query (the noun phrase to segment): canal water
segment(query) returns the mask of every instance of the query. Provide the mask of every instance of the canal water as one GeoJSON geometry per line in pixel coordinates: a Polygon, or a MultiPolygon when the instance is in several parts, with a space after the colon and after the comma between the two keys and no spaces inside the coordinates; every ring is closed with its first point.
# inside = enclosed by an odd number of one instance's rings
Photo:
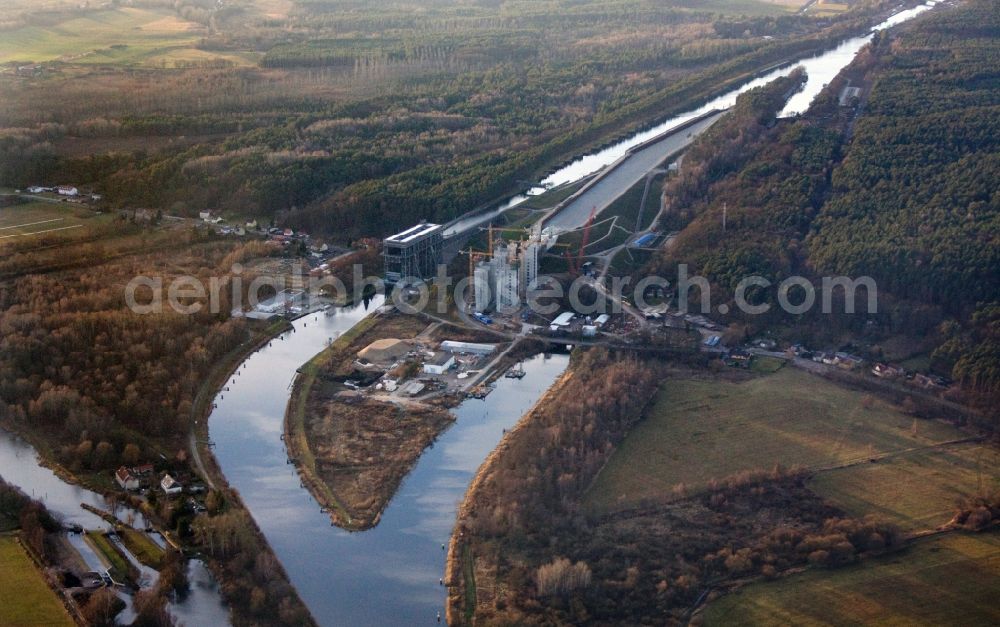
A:
{"type": "MultiPolygon", "coordinates": [[[[0,429],[0,475],[7,483],[17,486],[25,493],[43,502],[50,511],[66,524],[77,524],[87,529],[107,529],[111,526],[100,517],[82,508],[83,503],[107,511],[111,508],[104,497],[82,487],[64,482],[51,470],[39,464],[38,456],[32,446],[12,433],[0,429]]],[[[187,625],[228,625],[228,610],[221,598],[217,583],[203,562],[193,559],[188,561],[188,576],[191,590],[184,598],[173,601],[168,606],[170,613],[180,622],[187,625]]],[[[80,534],[67,534],[67,538],[91,570],[104,571],[101,560],[80,534]]],[[[122,521],[130,518],[138,528],[145,525],[141,515],[120,506],[116,514],[122,521]]],[[[134,618],[130,596],[122,592],[119,596],[126,602],[126,608],[118,617],[119,623],[128,623],[134,618]]],[[[157,572],[137,563],[142,576],[144,588],[155,583],[157,572]]]]}
{"type": "Polygon", "coordinates": [[[250,357],[219,398],[208,423],[217,458],[230,484],[237,489],[316,620],[325,625],[437,624],[437,612],[443,612],[447,590],[438,583],[444,572],[445,553],[458,505],[474,473],[504,434],[565,369],[568,363],[568,355],[538,356],[524,363],[526,375],[522,380],[500,378],[494,392],[484,399],[468,399],[453,411],[458,419],[422,456],[404,481],[374,529],[351,533],[335,527],[301,483],[295,467],[288,464],[285,446],[281,438],[285,410],[296,369],[380,304],[380,299],[365,307],[336,310],[335,316],[311,315],[294,322],[294,328],[250,357]]]}
{"type": "Polygon", "coordinates": [[[595,152],[579,158],[553,172],[541,181],[539,185],[502,203],[491,211],[460,220],[448,228],[446,236],[462,232],[519,205],[530,197],[543,193],[549,188],[579,181],[595,173],[620,159],[632,148],[712,110],[726,109],[734,105],[738,95],[791,73],[795,68],[802,67],[807,71],[807,82],[800,91],[791,97],[779,117],[788,117],[805,112],[813,100],[821,91],[857,54],[871,39],[875,30],[883,30],[907,21],[939,4],[939,0],[931,0],[927,3],[896,13],[871,29],[868,34],[847,39],[834,48],[810,57],[804,58],[767,73],[707,102],[700,107],[674,117],[595,152]]]}

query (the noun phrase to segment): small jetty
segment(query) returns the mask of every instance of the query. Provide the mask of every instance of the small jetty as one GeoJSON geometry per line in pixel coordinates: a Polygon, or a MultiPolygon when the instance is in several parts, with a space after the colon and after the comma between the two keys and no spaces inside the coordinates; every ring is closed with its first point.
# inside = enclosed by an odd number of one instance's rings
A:
{"type": "Polygon", "coordinates": [[[524,377],[526,373],[521,363],[519,363],[512,367],[503,375],[507,378],[520,379],[524,377]]]}
{"type": "Polygon", "coordinates": [[[483,385],[479,385],[474,388],[468,392],[467,397],[471,398],[480,399],[485,399],[493,390],[492,386],[483,385]]]}

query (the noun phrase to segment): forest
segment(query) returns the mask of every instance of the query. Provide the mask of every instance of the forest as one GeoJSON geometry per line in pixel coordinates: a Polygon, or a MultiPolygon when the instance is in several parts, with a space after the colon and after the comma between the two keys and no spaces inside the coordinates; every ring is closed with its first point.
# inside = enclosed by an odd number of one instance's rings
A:
{"type": "MultiPolygon", "coordinates": [[[[976,1],[940,14],[917,20],[897,33],[880,35],[820,97],[801,119],[771,121],[774,104],[745,102],[697,142],[687,156],[683,175],[667,182],[664,193],[669,209],[662,226],[681,231],[674,246],[651,264],[660,273],[686,262],[717,286],[712,298],[726,302],[739,279],[757,273],[776,283],[791,275],[873,277],[878,287],[878,311],[857,316],[783,314],[776,305],[763,317],[729,315],[725,320],[748,336],[773,323],[794,324],[797,337],[811,343],[836,342],[849,333],[876,359],[882,358],[877,345],[894,336],[933,337],[932,368],[957,382],[988,412],[995,410],[1000,378],[996,301],[1000,288],[1000,203],[996,183],[1000,176],[1000,91],[995,67],[1000,56],[1000,20],[991,2],[976,1]],[[838,95],[848,79],[866,86],[867,96],[855,106],[839,106],[838,95]]],[[[775,291],[751,293],[751,299],[775,301],[775,291]]]]}
{"type": "Polygon", "coordinates": [[[679,485],[672,494],[612,513],[596,514],[582,506],[583,495],[620,441],[641,418],[656,388],[675,377],[690,376],[703,366],[695,362],[641,361],[597,349],[575,354],[569,372],[520,423],[481,470],[462,507],[450,557],[453,561],[449,617],[452,624],[687,624],[690,609],[707,588],[745,577],[774,578],[784,571],[807,565],[830,567],[856,562],[862,555],[890,550],[899,544],[900,534],[894,525],[872,519],[854,519],[809,491],[804,470],[775,467],[714,479],[705,490],[689,493],[679,485]]]}
{"type": "MultiPolygon", "coordinates": [[[[167,284],[175,276],[227,277],[232,264],[260,254],[260,242],[241,244],[201,238],[185,239],[172,234],[185,248],[131,254],[71,270],[23,275],[0,287],[0,425],[26,436],[53,462],[74,478],[100,491],[116,489],[111,480],[115,467],[151,462],[175,472],[190,473],[188,440],[199,392],[223,358],[244,348],[265,330],[229,316],[231,288],[226,277],[218,315],[206,305],[200,313],[188,315],[172,312],[138,315],[125,307],[124,285],[135,276],[161,276],[167,284]]],[[[236,494],[223,491],[209,493],[207,513],[195,517],[183,500],[157,499],[155,490],[150,492],[144,511],[188,545],[206,550],[237,623],[307,625],[311,619],[236,494]]],[[[161,586],[149,593],[142,611],[166,621],[163,600],[181,567],[172,561],[161,569],[161,586]]],[[[82,610],[115,614],[118,608],[96,606],[82,610]]],[[[13,497],[0,492],[0,509],[13,497]]]]}
{"type": "MultiPolygon", "coordinates": [[[[268,3],[251,2],[236,8],[193,0],[177,3],[135,0],[131,6],[160,11],[169,7],[201,37],[188,56],[241,55],[242,64],[184,62],[165,67],[160,61],[90,59],[43,62],[34,73],[0,72],[0,86],[7,95],[0,104],[0,185],[22,187],[44,181],[67,181],[99,191],[111,207],[148,207],[183,216],[204,210],[276,219],[291,226],[350,237],[381,235],[419,219],[445,220],[512,192],[579,151],[691,105],[753,71],[795,55],[830,44],[868,24],[892,4],[886,1],[863,2],[836,18],[791,14],[774,4],[717,2],[700,9],[685,1],[665,4],[643,1],[474,4],[459,9],[444,2],[421,5],[418,18],[406,2],[380,4],[378,13],[354,3],[297,1],[277,13],[268,3]]],[[[62,6],[45,19],[54,24],[69,10],[62,6]]]]}

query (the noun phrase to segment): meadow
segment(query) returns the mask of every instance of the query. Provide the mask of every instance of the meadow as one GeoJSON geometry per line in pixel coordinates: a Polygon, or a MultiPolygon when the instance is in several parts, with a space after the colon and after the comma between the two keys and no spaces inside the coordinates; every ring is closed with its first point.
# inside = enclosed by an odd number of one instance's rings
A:
{"type": "Polygon", "coordinates": [[[76,206],[42,201],[37,201],[17,205],[0,206],[0,249],[6,244],[19,243],[43,235],[55,234],[79,236],[87,231],[85,227],[96,215],[93,211],[76,206]]]}
{"type": "Polygon", "coordinates": [[[122,7],[113,9],[67,13],[64,19],[52,24],[28,25],[4,32],[0,40],[0,63],[39,63],[56,60],[85,64],[137,64],[152,56],[183,48],[193,48],[200,38],[208,33],[202,25],[181,18],[171,10],[122,7]]]}
{"type": "Polygon", "coordinates": [[[73,626],[73,622],[56,595],[47,584],[33,562],[18,541],[14,535],[0,535],[0,590],[2,594],[0,605],[0,625],[41,626],[73,626]]]}
{"type": "Polygon", "coordinates": [[[995,446],[970,443],[928,450],[912,451],[871,464],[864,464],[819,473],[808,483],[812,490],[854,516],[863,517],[872,513],[893,522],[907,530],[931,529],[948,522],[956,512],[956,502],[973,496],[993,493],[1000,489],[1000,453],[995,446]]]}
{"type": "Polygon", "coordinates": [[[916,420],[883,401],[838,386],[801,371],[786,368],[769,375],[754,377],[741,382],[670,378],[661,387],[642,421],[621,443],[588,492],[585,502],[597,511],[636,503],[644,499],[669,497],[680,483],[689,490],[703,488],[710,482],[747,470],[802,466],[813,470],[964,437],[958,429],[940,422],[916,420]]]}
{"type": "Polygon", "coordinates": [[[703,613],[705,625],[785,625],[790,624],[814,626],[869,625],[994,625],[1000,623],[1000,606],[996,602],[996,592],[1000,587],[1000,536],[995,533],[941,536],[922,541],[902,553],[832,571],[814,569],[777,581],[756,583],[710,603],[703,613]]]}

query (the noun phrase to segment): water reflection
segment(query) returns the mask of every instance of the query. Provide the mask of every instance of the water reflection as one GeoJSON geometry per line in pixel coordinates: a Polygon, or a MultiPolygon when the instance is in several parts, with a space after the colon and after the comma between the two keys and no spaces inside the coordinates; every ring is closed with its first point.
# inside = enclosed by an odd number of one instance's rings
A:
{"type": "MultiPolygon", "coordinates": [[[[0,428],[0,475],[7,483],[17,486],[28,495],[43,502],[50,511],[67,525],[76,524],[88,529],[108,529],[112,526],[100,517],[80,507],[82,503],[107,511],[112,509],[103,496],[79,486],[64,482],[52,470],[41,465],[33,447],[17,436],[0,428]]],[[[183,623],[190,625],[217,625],[228,624],[228,610],[222,600],[217,584],[205,565],[200,560],[188,560],[188,572],[192,585],[191,593],[168,604],[169,612],[183,623]]],[[[67,538],[89,569],[102,572],[105,567],[96,553],[80,534],[68,534],[67,538]]],[[[126,551],[126,555],[139,568],[145,588],[153,585],[158,575],[156,571],[140,564],[126,551]]],[[[120,506],[115,513],[121,519],[133,518],[136,527],[145,527],[145,521],[139,513],[120,506]]],[[[119,622],[127,623],[134,619],[130,595],[121,592],[120,596],[128,605],[118,617],[119,622]]],[[[159,537],[155,534],[151,534],[155,541],[159,537]]]]}
{"type": "Polygon", "coordinates": [[[791,73],[797,67],[804,67],[808,75],[807,83],[788,102],[778,117],[789,117],[804,112],[819,93],[840,71],[850,63],[863,46],[869,42],[874,31],[886,29],[904,22],[939,4],[938,0],[931,0],[925,4],[899,12],[872,28],[869,34],[848,39],[832,49],[787,65],[756,78],[729,92],[715,98],[694,110],[681,114],[591,154],[583,156],[560,168],[543,179],[539,185],[522,194],[512,197],[489,212],[461,220],[447,229],[446,236],[462,232],[524,202],[528,198],[545,192],[547,188],[579,181],[595,173],[624,156],[628,150],[667,131],[714,109],[723,109],[733,106],[738,95],[791,73]]]}
{"type": "Polygon", "coordinates": [[[568,356],[539,356],[525,363],[526,377],[521,380],[501,378],[494,393],[482,400],[470,399],[454,410],[458,420],[421,458],[403,483],[375,529],[351,533],[335,527],[303,487],[294,466],[287,464],[287,453],[279,435],[294,371],[320,350],[328,339],[339,335],[367,314],[363,307],[338,311],[337,316],[310,316],[296,323],[295,329],[250,358],[213,413],[209,424],[217,456],[229,482],[237,488],[310,610],[321,624],[371,625],[436,623],[436,613],[444,607],[446,589],[438,584],[444,569],[445,552],[440,547],[449,540],[457,506],[473,474],[502,436],[563,371],[568,363],[568,356]]]}

